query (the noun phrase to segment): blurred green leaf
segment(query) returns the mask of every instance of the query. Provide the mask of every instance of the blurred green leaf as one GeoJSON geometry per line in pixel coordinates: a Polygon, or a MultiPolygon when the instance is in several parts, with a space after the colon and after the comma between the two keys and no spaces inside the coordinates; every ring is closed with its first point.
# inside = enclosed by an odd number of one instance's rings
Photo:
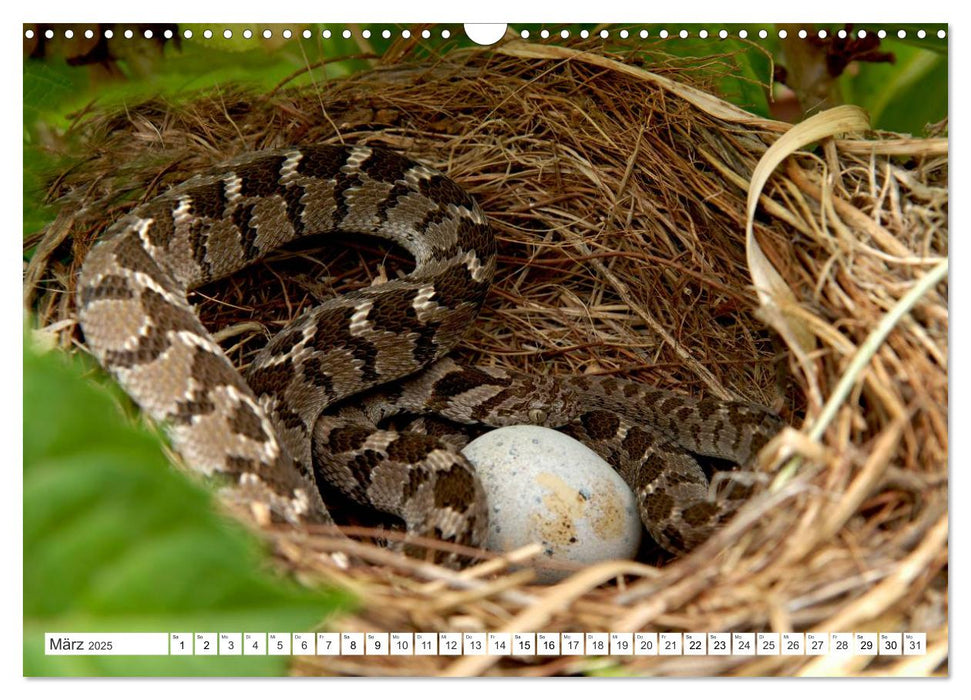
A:
{"type": "Polygon", "coordinates": [[[895,64],[858,62],[856,72],[849,71],[840,79],[845,102],[858,105],[867,110],[874,128],[921,135],[926,124],[939,121],[948,115],[948,68],[946,55],[916,47],[893,39],[884,39],[879,50],[894,53],[895,64]]]}
{"type": "Polygon", "coordinates": [[[41,355],[27,347],[24,351],[24,675],[277,675],[285,673],[288,657],[74,657],[44,656],[44,632],[119,631],[190,632],[307,631],[350,600],[344,593],[307,590],[266,570],[260,545],[254,537],[214,509],[210,493],[171,470],[152,435],[123,421],[109,393],[80,378],[83,363],[53,352],[41,355]]]}
{"type": "Polygon", "coordinates": [[[946,55],[948,51],[948,41],[949,27],[945,24],[902,24],[887,28],[888,34],[895,41],[913,46],[913,47],[946,55]],[[898,30],[906,31],[906,35],[903,39],[896,35],[898,30]],[[924,38],[919,38],[917,33],[922,30],[926,33],[924,38]],[[937,36],[939,31],[945,31],[945,36],[941,37],[937,36]]]}
{"type": "Polygon", "coordinates": [[[773,82],[773,67],[770,54],[754,45],[735,39],[726,39],[719,41],[723,51],[729,54],[737,69],[735,73],[722,78],[717,85],[717,90],[720,95],[737,105],[760,116],[770,117],[770,110],[768,96],[768,88],[773,82]]]}
{"type": "Polygon", "coordinates": [[[29,127],[37,123],[43,116],[56,113],[64,102],[75,96],[78,87],[79,79],[85,78],[84,74],[70,67],[65,63],[49,63],[25,59],[23,71],[23,117],[25,128],[25,138],[31,139],[29,127]]]}
{"type": "Polygon", "coordinates": [[[22,231],[25,236],[40,229],[52,220],[55,214],[53,208],[44,203],[46,182],[49,174],[52,170],[52,159],[48,157],[38,148],[25,144],[23,154],[23,193],[22,204],[23,212],[22,231]]]}

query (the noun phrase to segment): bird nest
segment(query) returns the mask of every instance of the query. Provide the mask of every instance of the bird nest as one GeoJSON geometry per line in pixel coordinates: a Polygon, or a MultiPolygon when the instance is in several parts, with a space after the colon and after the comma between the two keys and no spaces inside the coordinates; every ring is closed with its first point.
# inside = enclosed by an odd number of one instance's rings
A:
{"type": "MultiPolygon", "coordinates": [[[[99,233],[126,210],[193,172],[246,151],[300,144],[342,142],[388,146],[444,170],[478,199],[499,238],[499,271],[480,318],[455,353],[460,359],[538,373],[608,373],[691,394],[752,400],[776,408],[791,426],[760,455],[761,487],[736,518],[693,554],[677,559],[647,548],[639,561],[610,561],[588,566],[555,585],[535,585],[529,563],[539,548],[528,547],[457,572],[374,545],[365,526],[347,527],[350,543],[328,533],[262,526],[278,564],[312,585],[340,585],[358,594],[356,611],[324,623],[329,630],[391,632],[926,631],[928,653],[918,657],[814,656],[300,657],[292,665],[297,675],[553,675],[593,673],[667,675],[929,674],[947,672],[948,159],[945,124],[933,139],[860,131],[858,114],[843,109],[817,117],[817,129],[791,139],[792,126],[746,113],[706,93],[713,60],[651,60],[649,73],[633,53],[612,55],[591,43],[552,48],[511,41],[492,49],[454,51],[430,63],[397,45],[369,70],[307,88],[282,87],[268,94],[221,90],[173,102],[153,100],[110,115],[80,115],[64,153],[73,165],[49,188],[59,216],[26,242],[35,252],[25,274],[25,298],[42,326],[57,329],[64,345],[78,341],[72,291],[79,263],[99,233]],[[326,553],[348,551],[356,563],[340,569],[326,553]]],[[[320,297],[374,283],[409,264],[399,250],[362,238],[338,248],[311,243],[202,290],[193,299],[234,362],[245,366],[270,335],[320,297]]]]}

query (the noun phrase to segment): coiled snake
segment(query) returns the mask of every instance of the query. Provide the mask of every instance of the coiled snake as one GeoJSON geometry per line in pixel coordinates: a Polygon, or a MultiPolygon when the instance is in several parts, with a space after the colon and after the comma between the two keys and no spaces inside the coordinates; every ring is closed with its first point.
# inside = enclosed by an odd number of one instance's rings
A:
{"type": "Polygon", "coordinates": [[[530,422],[565,430],[611,462],[636,493],[645,528],[664,548],[681,553],[697,545],[738,506],[734,499],[710,499],[708,479],[693,453],[747,464],[782,424],[777,415],[755,404],[685,397],[616,378],[527,376],[493,368],[462,366],[445,356],[477,316],[496,266],[496,246],[485,216],[469,195],[444,175],[385,149],[357,146],[316,146],[253,154],[186,181],[137,208],[113,225],[84,261],[77,293],[80,319],[88,347],[146,413],[167,425],[178,450],[192,469],[221,479],[230,497],[263,505],[278,521],[331,523],[317,483],[402,520],[409,532],[472,545],[484,542],[488,514],[475,472],[450,441],[434,435],[378,428],[381,422],[397,414],[435,415],[456,423],[498,426],[530,422]],[[398,243],[414,257],[415,267],[407,276],[332,299],[306,312],[269,342],[242,378],[200,322],[186,296],[189,290],[242,269],[278,247],[308,235],[366,233],[398,243]]]}

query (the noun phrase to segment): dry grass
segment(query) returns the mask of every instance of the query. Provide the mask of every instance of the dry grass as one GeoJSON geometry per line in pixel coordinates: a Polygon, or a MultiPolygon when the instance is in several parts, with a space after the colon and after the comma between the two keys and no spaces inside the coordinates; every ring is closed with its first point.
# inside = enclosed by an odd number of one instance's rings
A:
{"type": "MultiPolygon", "coordinates": [[[[301,91],[282,88],[265,97],[226,91],[175,106],[159,102],[129,108],[123,115],[78,118],[69,156],[76,165],[51,185],[51,196],[63,202],[57,222],[27,241],[39,248],[26,272],[25,297],[43,325],[59,330],[62,344],[77,342],[71,290],[79,262],[97,234],[124,210],[197,169],[244,151],[294,144],[339,141],[388,145],[447,171],[479,199],[500,238],[500,271],[481,318],[457,354],[529,371],[616,373],[680,391],[754,400],[777,407],[795,429],[781,437],[761,466],[783,474],[694,555],[673,562],[654,552],[643,563],[609,562],[587,568],[554,587],[529,585],[529,570],[510,570],[502,558],[456,573],[361,542],[353,545],[359,564],[340,571],[319,554],[347,547],[326,534],[266,530],[281,564],[307,580],[343,583],[359,594],[363,605],[356,614],[333,622],[333,629],[361,631],[812,631],[927,631],[926,657],[564,657],[560,658],[316,657],[297,660],[293,673],[385,675],[467,674],[544,675],[598,672],[661,675],[931,674],[948,672],[947,473],[947,283],[935,280],[867,354],[829,421],[819,422],[826,404],[871,331],[948,255],[947,139],[913,139],[886,134],[846,137],[788,158],[769,179],[755,219],[755,239],[798,303],[783,315],[808,333],[809,347],[793,348],[761,322],[745,245],[747,187],[760,158],[789,126],[748,115],[686,85],[700,79],[700,62],[668,61],[654,74],[602,54],[510,43],[495,51],[454,52],[434,63],[408,64],[411,47],[401,44],[375,70],[301,91]]],[[[222,338],[240,365],[285,321],[322,295],[365,284],[407,261],[370,241],[354,241],[338,252],[309,247],[205,290],[199,298],[201,314],[215,326],[237,325],[222,338]]]]}

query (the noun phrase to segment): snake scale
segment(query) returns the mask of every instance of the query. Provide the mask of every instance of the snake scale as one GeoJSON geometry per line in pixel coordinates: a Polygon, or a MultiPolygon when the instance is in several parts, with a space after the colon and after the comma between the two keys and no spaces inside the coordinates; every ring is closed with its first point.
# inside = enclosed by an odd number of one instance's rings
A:
{"type": "Polygon", "coordinates": [[[645,528],[663,548],[684,553],[701,542],[738,507],[737,499],[711,496],[708,479],[695,454],[714,457],[745,466],[783,423],[770,410],[748,403],[693,398],[606,376],[530,376],[490,367],[462,366],[446,356],[473,321],[484,299],[496,266],[496,244],[487,219],[469,194],[441,173],[382,148],[320,145],[250,154],[181,183],[136,208],[113,225],[84,259],[78,286],[79,317],[88,348],[147,414],[168,426],[176,448],[190,468],[214,479],[227,497],[265,510],[275,522],[332,523],[320,491],[329,489],[400,520],[408,532],[475,546],[484,542],[488,519],[482,488],[471,467],[447,435],[388,428],[394,416],[435,417],[456,424],[496,426],[527,423],[559,428],[585,443],[614,466],[635,491],[645,528]],[[309,235],[360,233],[388,239],[414,256],[414,268],[407,275],[328,300],[302,314],[269,342],[242,376],[203,326],[188,299],[188,291],[248,266],[281,246],[309,235]]]}

